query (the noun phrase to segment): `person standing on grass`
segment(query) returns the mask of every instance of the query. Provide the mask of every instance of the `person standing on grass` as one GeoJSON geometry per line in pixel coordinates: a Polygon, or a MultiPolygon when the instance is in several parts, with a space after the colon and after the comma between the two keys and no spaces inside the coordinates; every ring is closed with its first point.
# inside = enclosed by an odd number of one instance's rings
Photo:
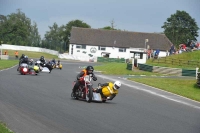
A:
{"type": "Polygon", "coordinates": [[[8,54],[7,50],[3,53],[6,55],[8,54]]]}
{"type": "Polygon", "coordinates": [[[15,56],[17,60],[18,58],[18,51],[15,51],[15,56]]]}

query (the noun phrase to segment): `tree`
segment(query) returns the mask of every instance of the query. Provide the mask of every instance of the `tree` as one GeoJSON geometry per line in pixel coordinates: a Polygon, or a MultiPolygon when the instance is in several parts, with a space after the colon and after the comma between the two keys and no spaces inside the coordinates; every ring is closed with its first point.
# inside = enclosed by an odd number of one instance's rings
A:
{"type": "Polygon", "coordinates": [[[195,23],[195,19],[190,16],[187,12],[183,11],[181,11],[177,10],[175,14],[172,14],[168,19],[167,17],[167,22],[164,22],[164,25],[160,28],[164,28],[164,32],[165,34],[174,45],[177,46],[182,43],[186,43],[188,39],[191,40],[197,40],[199,27],[198,28],[196,21],[195,23]]]}
{"type": "Polygon", "coordinates": [[[44,47],[60,51],[61,52],[66,51],[69,47],[69,39],[71,30],[73,26],[76,27],[91,28],[90,25],[87,24],[80,20],[73,20],[69,22],[65,25],[61,25],[60,27],[55,23],[54,22],[53,26],[49,26],[50,30],[51,31],[47,31],[45,35],[45,39],[43,40],[42,41],[42,47],[44,47]]]}
{"type": "Polygon", "coordinates": [[[113,27],[115,27],[114,24],[115,23],[113,19],[110,23],[111,23],[111,26],[106,26],[102,28],[99,29],[112,30],[118,30],[113,27]]]}
{"type": "Polygon", "coordinates": [[[5,43],[13,44],[16,45],[20,45],[35,46],[39,45],[38,42],[40,43],[40,37],[38,33],[37,25],[34,21],[33,27],[31,24],[31,20],[27,17],[26,17],[25,13],[21,12],[21,11],[19,8],[16,13],[12,13],[6,16],[2,15],[0,15],[0,39],[5,43]]]}
{"type": "Polygon", "coordinates": [[[117,30],[112,28],[113,27],[107,26],[100,29],[111,30],[117,30]]]}
{"type": "Polygon", "coordinates": [[[32,24],[31,29],[29,40],[30,38],[30,44],[29,42],[30,46],[32,46],[39,47],[40,45],[41,38],[39,34],[36,22],[33,22],[33,26],[32,24]]]}

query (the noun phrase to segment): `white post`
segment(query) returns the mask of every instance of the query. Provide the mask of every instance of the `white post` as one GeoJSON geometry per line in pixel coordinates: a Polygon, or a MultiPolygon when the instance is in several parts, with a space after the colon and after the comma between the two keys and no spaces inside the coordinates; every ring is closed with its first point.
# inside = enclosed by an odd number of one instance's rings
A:
{"type": "Polygon", "coordinates": [[[196,79],[198,79],[198,72],[199,68],[197,66],[196,71],[196,79]]]}

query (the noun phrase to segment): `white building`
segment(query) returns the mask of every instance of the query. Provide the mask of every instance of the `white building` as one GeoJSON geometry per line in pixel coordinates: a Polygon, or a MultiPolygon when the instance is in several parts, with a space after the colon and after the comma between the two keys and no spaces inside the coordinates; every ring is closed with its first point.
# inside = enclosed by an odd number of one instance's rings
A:
{"type": "Polygon", "coordinates": [[[130,32],[126,31],[112,30],[97,29],[85,28],[80,28],[72,27],[70,40],[69,51],[69,55],[85,57],[91,57],[91,56],[95,58],[98,57],[121,58],[130,59],[130,58],[134,58],[145,59],[140,63],[145,63],[146,61],[146,48],[155,50],[159,48],[160,52],[159,57],[163,57],[166,56],[166,52],[170,47],[172,43],[169,40],[164,34],[152,33],[130,32]]]}

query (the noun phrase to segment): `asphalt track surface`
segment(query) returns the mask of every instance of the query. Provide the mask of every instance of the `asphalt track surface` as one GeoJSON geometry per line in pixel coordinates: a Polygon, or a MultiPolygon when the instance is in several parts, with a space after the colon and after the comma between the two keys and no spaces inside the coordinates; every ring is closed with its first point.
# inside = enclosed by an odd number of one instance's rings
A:
{"type": "Polygon", "coordinates": [[[6,70],[0,72],[0,120],[6,123],[9,128],[16,133],[93,133],[156,133],[200,133],[200,103],[145,85],[134,82],[115,76],[102,75],[101,73],[95,72],[99,81],[93,82],[95,87],[99,83],[118,80],[122,81],[122,87],[120,88],[118,96],[114,99],[105,103],[94,102],[88,103],[85,101],[75,100],[71,99],[72,83],[80,70],[79,66],[85,66],[89,64],[95,65],[95,63],[77,62],[64,61],[62,70],[55,69],[50,73],[41,73],[37,76],[25,75],[21,75],[16,71],[16,67],[6,70]]]}

